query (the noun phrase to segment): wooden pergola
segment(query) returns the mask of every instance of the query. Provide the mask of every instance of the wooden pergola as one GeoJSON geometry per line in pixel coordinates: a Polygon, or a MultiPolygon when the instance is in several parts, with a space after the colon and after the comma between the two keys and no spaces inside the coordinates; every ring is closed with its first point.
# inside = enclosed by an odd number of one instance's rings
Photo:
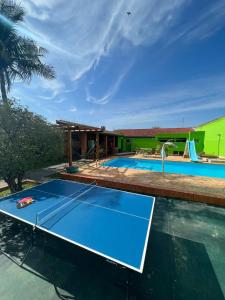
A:
{"type": "Polygon", "coordinates": [[[67,144],[68,160],[69,166],[72,166],[73,157],[72,140],[72,133],[76,132],[80,135],[81,139],[81,155],[85,155],[87,153],[88,147],[88,134],[94,134],[95,138],[95,160],[99,159],[99,139],[100,135],[103,135],[104,141],[104,153],[106,157],[108,154],[108,137],[111,136],[112,148],[112,153],[116,152],[115,151],[116,145],[116,136],[120,135],[113,132],[105,130],[105,126],[99,127],[101,128],[78,123],[61,120],[57,120],[56,123],[59,127],[63,129],[67,137],[67,144]]]}

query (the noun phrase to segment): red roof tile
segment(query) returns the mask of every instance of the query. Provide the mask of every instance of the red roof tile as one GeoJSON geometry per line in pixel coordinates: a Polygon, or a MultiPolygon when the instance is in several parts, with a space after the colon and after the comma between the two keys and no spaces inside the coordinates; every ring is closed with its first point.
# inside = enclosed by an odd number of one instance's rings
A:
{"type": "Polygon", "coordinates": [[[153,137],[157,135],[158,134],[172,134],[183,133],[187,133],[194,130],[192,129],[194,128],[152,128],[148,129],[127,129],[115,130],[116,133],[119,133],[125,136],[130,137],[153,137]]]}

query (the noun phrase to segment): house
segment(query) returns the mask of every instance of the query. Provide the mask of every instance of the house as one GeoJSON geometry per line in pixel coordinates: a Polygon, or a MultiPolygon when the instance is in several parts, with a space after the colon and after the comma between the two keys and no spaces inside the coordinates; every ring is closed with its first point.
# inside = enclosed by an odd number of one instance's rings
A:
{"type": "Polygon", "coordinates": [[[86,158],[94,158],[105,157],[113,154],[117,152],[132,152],[142,148],[150,148],[154,150],[165,142],[170,141],[176,144],[176,148],[172,147],[168,150],[169,154],[183,155],[187,139],[188,140],[195,140],[196,150],[199,154],[204,154],[207,156],[214,156],[225,157],[225,116],[203,124],[202,124],[195,128],[158,128],[136,129],[120,129],[112,131],[106,130],[104,126],[100,127],[96,127],[57,119],[56,124],[64,130],[65,134],[65,152],[68,154],[70,165],[73,159],[86,158]]]}
{"type": "Polygon", "coordinates": [[[196,143],[196,148],[198,152],[202,152],[204,143],[204,132],[200,131],[196,132],[193,128],[151,128],[147,129],[121,129],[113,131],[122,136],[118,136],[118,148],[123,152],[130,151],[134,151],[141,148],[148,148],[155,149],[159,144],[159,146],[163,143],[168,141],[168,140],[176,144],[176,148],[169,149],[169,154],[174,154],[183,155],[187,139],[194,139],[196,143]]]}
{"type": "Polygon", "coordinates": [[[63,120],[56,120],[56,125],[64,130],[65,138],[65,154],[67,154],[69,161],[69,165],[72,166],[72,161],[76,159],[85,158],[92,158],[97,159],[100,157],[111,155],[117,151],[116,146],[118,143],[118,134],[114,132],[107,131],[104,126],[100,127],[95,127],[83,124],[76,123],[63,120]]]}
{"type": "Polygon", "coordinates": [[[197,132],[201,131],[205,133],[204,140],[204,153],[208,156],[212,156],[225,157],[225,116],[218,118],[203,124],[199,125],[195,130],[197,132]]]}

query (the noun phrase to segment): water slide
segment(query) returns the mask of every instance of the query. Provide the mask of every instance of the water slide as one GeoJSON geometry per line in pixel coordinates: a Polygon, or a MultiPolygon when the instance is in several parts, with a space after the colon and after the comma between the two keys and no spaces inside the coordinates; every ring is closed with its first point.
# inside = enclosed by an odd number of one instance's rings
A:
{"type": "Polygon", "coordinates": [[[189,156],[192,162],[200,162],[201,160],[201,159],[197,154],[195,145],[195,141],[193,140],[191,141],[187,141],[188,150],[189,156]]]}

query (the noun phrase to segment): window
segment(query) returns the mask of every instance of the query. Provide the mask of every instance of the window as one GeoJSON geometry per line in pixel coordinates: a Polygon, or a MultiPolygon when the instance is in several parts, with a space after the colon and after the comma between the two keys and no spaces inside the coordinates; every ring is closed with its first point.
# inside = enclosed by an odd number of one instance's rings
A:
{"type": "Polygon", "coordinates": [[[170,142],[174,143],[177,142],[181,142],[185,143],[187,139],[185,138],[159,138],[159,142],[165,143],[166,142],[170,142]]]}
{"type": "Polygon", "coordinates": [[[170,141],[170,142],[174,142],[174,139],[166,138],[160,138],[158,139],[160,143],[161,141],[162,143],[170,141]]]}
{"type": "Polygon", "coordinates": [[[186,142],[186,138],[176,138],[176,142],[184,142],[185,143],[186,142]]]}

